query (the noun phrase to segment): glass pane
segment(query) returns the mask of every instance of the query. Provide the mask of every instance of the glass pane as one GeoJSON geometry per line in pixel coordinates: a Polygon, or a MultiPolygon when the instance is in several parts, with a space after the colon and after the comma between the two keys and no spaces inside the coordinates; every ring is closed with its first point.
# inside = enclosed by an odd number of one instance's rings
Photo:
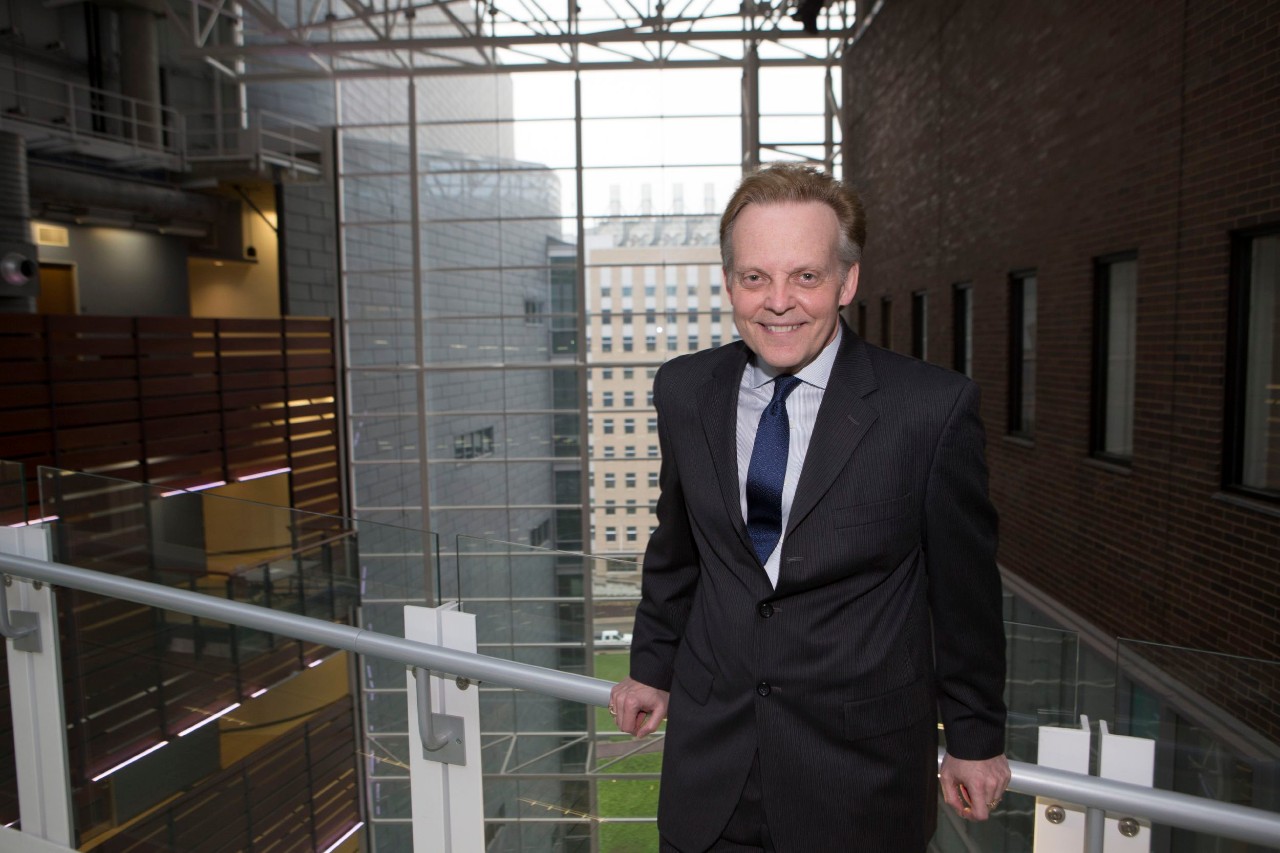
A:
{"type": "Polygon", "coordinates": [[[408,224],[351,225],[343,226],[344,260],[348,271],[357,273],[382,272],[411,269],[413,254],[412,228],[408,224]]]}
{"type": "MultiPolygon", "coordinates": [[[[820,67],[765,67],[759,71],[759,109],[761,116],[806,114],[820,116],[824,114],[826,93],[825,70],[820,67]]],[[[834,74],[835,88],[839,89],[839,74],[834,74]]]]}
{"type": "Polygon", "coordinates": [[[741,71],[733,68],[705,70],[595,71],[582,74],[583,115],[587,118],[624,116],[737,115],[741,96],[741,71]]]}
{"type": "Polygon", "coordinates": [[[1022,291],[1021,342],[1022,391],[1021,398],[1021,432],[1032,434],[1035,429],[1035,405],[1037,310],[1037,279],[1032,276],[1021,280],[1022,291]]]}
{"type": "MultiPolygon", "coordinates": [[[[489,746],[483,751],[486,815],[506,817],[529,844],[529,832],[542,831],[548,808],[559,814],[589,811],[593,786],[601,818],[620,818],[618,832],[602,826],[601,841],[653,836],[657,797],[657,778],[661,765],[661,733],[640,743],[618,734],[606,710],[496,687],[481,692],[482,737],[489,746]]],[[[633,611],[638,597],[638,574],[629,573],[630,583],[618,579],[611,561],[570,553],[525,547],[497,541],[460,536],[458,543],[459,591],[466,611],[477,615],[477,638],[483,652],[523,662],[615,680],[626,674],[633,611]],[[586,583],[595,585],[593,612],[586,612],[586,583]],[[605,626],[591,635],[590,623],[605,626]]]]}
{"type": "Polygon", "coordinates": [[[736,165],[646,168],[627,166],[596,167],[583,171],[584,216],[591,218],[652,215],[705,215],[712,220],[711,227],[705,228],[701,222],[696,224],[701,242],[718,242],[719,215],[742,176],[741,166],[736,165]]]}
{"type": "MultiPolygon", "coordinates": [[[[1275,811],[1280,809],[1280,763],[1276,747],[1278,738],[1276,709],[1280,696],[1280,662],[1235,656],[1123,639],[1117,643],[1116,663],[1117,679],[1115,716],[1117,733],[1156,740],[1153,782],[1156,788],[1275,811]]],[[[1247,848],[1191,831],[1158,826],[1153,829],[1152,849],[1211,851],[1247,848]]]]}
{"type": "Polygon", "coordinates": [[[1260,489],[1280,490],[1280,346],[1277,339],[1280,335],[1280,234],[1253,239],[1251,249],[1247,364],[1244,390],[1242,484],[1260,489]]]}
{"type": "Polygon", "coordinates": [[[0,526],[13,526],[20,525],[30,520],[27,509],[27,487],[24,464],[0,460],[0,526]]]}
{"type": "Polygon", "coordinates": [[[343,126],[364,125],[402,124],[408,121],[408,83],[405,78],[379,78],[349,79],[339,81],[338,102],[340,106],[340,121],[343,126]]]}
{"type": "Polygon", "coordinates": [[[366,128],[344,127],[339,130],[339,142],[341,150],[340,169],[343,176],[392,173],[397,174],[407,174],[411,169],[408,128],[401,126],[379,126],[366,128]]]}
{"type": "MultiPolygon", "coordinates": [[[[552,119],[557,118],[572,119],[574,115],[575,93],[575,75],[570,72],[545,72],[528,74],[515,74],[511,76],[512,94],[512,110],[518,119],[552,119]]],[[[522,152],[519,140],[517,140],[517,159],[540,161],[538,157],[527,156],[522,152]]]]}
{"type": "Polygon", "coordinates": [[[353,271],[347,271],[347,302],[348,316],[353,319],[395,319],[412,316],[414,308],[414,297],[413,278],[410,272],[375,271],[362,273],[353,271]]]}
{"type": "Polygon", "coordinates": [[[726,165],[740,161],[741,122],[736,115],[706,118],[667,118],[660,121],[646,118],[617,118],[584,120],[582,129],[583,139],[583,165],[588,167],[640,165],[644,166],[679,165],[726,165]]]}
{"type": "Polygon", "coordinates": [[[1105,421],[1105,452],[1120,456],[1132,456],[1132,449],[1135,356],[1136,336],[1136,305],[1137,264],[1136,259],[1109,264],[1108,301],[1105,421]]]}

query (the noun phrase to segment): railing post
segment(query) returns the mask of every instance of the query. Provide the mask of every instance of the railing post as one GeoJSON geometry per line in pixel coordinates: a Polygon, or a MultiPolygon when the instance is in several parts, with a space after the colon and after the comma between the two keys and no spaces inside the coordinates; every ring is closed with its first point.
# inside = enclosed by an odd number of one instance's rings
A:
{"type": "MultiPolygon", "coordinates": [[[[18,579],[10,589],[9,602],[16,610],[34,614],[39,626],[40,651],[20,651],[15,641],[6,639],[20,816],[23,833],[68,847],[74,843],[64,705],[63,699],[56,603],[51,585],[18,579]]],[[[22,528],[0,528],[0,552],[49,561],[51,551],[47,528],[38,526],[22,528]]]]}
{"type": "MultiPolygon", "coordinates": [[[[408,713],[410,741],[410,768],[414,850],[459,853],[484,849],[483,796],[480,747],[478,685],[459,679],[430,676],[426,690],[434,711],[460,718],[463,728],[463,763],[446,764],[427,757],[418,723],[420,712],[414,674],[408,677],[408,713]]],[[[471,652],[476,650],[475,615],[456,612],[457,602],[450,602],[438,608],[405,606],[405,638],[471,652]]]]}
{"type": "MultiPolygon", "coordinates": [[[[1036,797],[1034,820],[1034,853],[1093,853],[1092,848],[1087,848],[1086,825],[1089,819],[1084,808],[1061,798],[1036,797]]],[[[1085,775],[1089,773],[1091,734],[1088,718],[1081,716],[1081,726],[1074,728],[1043,726],[1039,728],[1038,764],[1042,765],[1085,775]]]]}

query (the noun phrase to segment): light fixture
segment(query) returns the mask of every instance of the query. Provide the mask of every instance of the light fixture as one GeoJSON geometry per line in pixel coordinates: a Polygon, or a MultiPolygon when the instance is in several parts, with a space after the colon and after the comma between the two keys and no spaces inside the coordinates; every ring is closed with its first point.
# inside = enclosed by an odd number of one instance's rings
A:
{"type": "Polygon", "coordinates": [[[19,528],[27,526],[34,526],[43,523],[59,520],[59,515],[51,515],[49,516],[33,519],[25,522],[21,522],[9,525],[12,528],[19,528]]]}
{"type": "Polygon", "coordinates": [[[267,477],[283,473],[291,472],[291,467],[282,467],[279,468],[243,476],[237,478],[237,482],[244,482],[267,477]]]}
{"type": "Polygon", "coordinates": [[[330,846],[323,851],[323,853],[331,853],[337,849],[349,838],[364,826],[364,821],[359,821],[349,830],[330,846]]]}
{"type": "Polygon", "coordinates": [[[164,498],[189,493],[201,491],[226,485],[226,480],[220,480],[214,482],[193,486],[183,489],[181,488],[160,494],[164,498]]]}
{"type": "Polygon", "coordinates": [[[237,702],[211,715],[182,731],[178,733],[178,737],[183,737],[240,707],[242,704],[237,702]]]}
{"type": "Polygon", "coordinates": [[[91,781],[95,782],[100,781],[115,772],[133,763],[167,745],[170,741],[164,740],[102,773],[97,776],[92,777],[91,781]]]}

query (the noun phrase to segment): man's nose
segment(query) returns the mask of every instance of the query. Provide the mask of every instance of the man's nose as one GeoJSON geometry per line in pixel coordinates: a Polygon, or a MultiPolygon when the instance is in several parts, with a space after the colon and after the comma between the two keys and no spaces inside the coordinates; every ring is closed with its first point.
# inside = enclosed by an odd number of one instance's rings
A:
{"type": "Polygon", "coordinates": [[[792,294],[789,282],[776,278],[768,284],[765,296],[764,307],[773,313],[782,314],[790,309],[792,302],[792,294]]]}

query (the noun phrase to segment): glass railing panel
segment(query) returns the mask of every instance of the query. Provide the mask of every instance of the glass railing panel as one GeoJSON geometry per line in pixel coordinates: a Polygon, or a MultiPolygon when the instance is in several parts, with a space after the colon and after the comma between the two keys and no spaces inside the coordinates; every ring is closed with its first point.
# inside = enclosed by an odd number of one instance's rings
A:
{"type": "MultiPolygon", "coordinates": [[[[327,850],[362,821],[356,704],[349,675],[352,664],[346,652],[334,652],[285,681],[218,709],[201,709],[195,724],[154,735],[133,755],[99,771],[91,780],[71,779],[79,848],[111,853],[141,850],[163,851],[281,849],[327,850]]],[[[159,610],[159,620],[177,622],[182,614],[159,610]]],[[[218,672],[195,672],[216,679],[218,672]]]]}
{"type": "Polygon", "coordinates": [[[27,503],[27,484],[25,478],[25,466],[21,463],[4,460],[0,460],[0,526],[9,526],[22,524],[30,520],[27,503]]]}
{"type": "MultiPolygon", "coordinates": [[[[1006,753],[1009,759],[1035,763],[1038,757],[1038,733],[1041,726],[1079,726],[1081,683],[1081,653],[1078,635],[1074,632],[1040,625],[1005,621],[1007,673],[1005,699],[1008,710],[1006,753]]],[[[968,853],[973,850],[994,851],[1031,851],[1034,838],[1034,797],[1008,792],[988,822],[976,823],[961,820],[940,799],[938,807],[938,827],[933,847],[940,853],[968,853]]]]}
{"type": "MultiPolygon", "coordinates": [[[[606,710],[524,692],[482,686],[480,696],[487,832],[501,850],[575,849],[613,851],[656,849],[657,786],[661,763],[661,733],[640,742],[618,732],[606,710]]],[[[627,674],[638,577],[635,564],[478,538],[458,537],[457,585],[464,611],[475,615],[480,653],[616,681],[627,674]],[[604,582],[615,574],[632,582],[611,585],[604,582]]]]}
{"type": "MultiPolygon", "coordinates": [[[[465,611],[476,614],[481,652],[570,671],[583,671],[613,682],[627,676],[635,612],[640,596],[640,566],[635,562],[572,555],[481,539],[458,538],[458,582],[465,611]]],[[[657,847],[655,816],[661,761],[662,733],[642,743],[618,733],[605,708],[589,708],[584,732],[576,707],[557,712],[557,702],[510,691],[482,691],[482,724],[486,739],[486,792],[488,820],[570,822],[580,788],[568,788],[557,798],[548,799],[548,784],[533,790],[526,781],[532,775],[572,778],[584,752],[589,766],[583,776],[593,782],[589,809],[600,850],[653,849],[657,847]],[[547,809],[559,810],[557,818],[548,818],[547,809]]],[[[1038,728],[1043,725],[1078,725],[1083,693],[1080,646],[1076,633],[1042,625],[1006,622],[1009,728],[1007,748],[1010,758],[1035,762],[1038,728]]],[[[993,820],[981,825],[953,821],[940,813],[940,838],[954,836],[958,841],[942,850],[1030,850],[1034,799],[1011,793],[993,820]]]]}
{"type": "MultiPolygon", "coordinates": [[[[12,712],[10,703],[0,698],[0,824],[10,825],[19,818],[12,712]]],[[[0,527],[25,524],[29,520],[27,504],[27,488],[24,464],[0,459],[0,527]]],[[[0,697],[8,696],[10,687],[7,656],[0,653],[0,697]]]]}
{"type": "MultiPolygon", "coordinates": [[[[1280,661],[1243,657],[1139,641],[1121,640],[1117,642],[1115,703],[1112,732],[1156,740],[1154,786],[1159,788],[1280,813],[1280,661]]],[[[1267,849],[1158,825],[1152,829],[1152,849],[1221,853],[1267,849]]]]}
{"type": "MultiPolygon", "coordinates": [[[[402,636],[404,603],[428,604],[437,548],[434,535],[365,519],[354,520],[297,511],[284,506],[291,491],[287,474],[190,492],[44,467],[40,472],[40,515],[57,517],[49,526],[56,561],[323,620],[364,625],[402,636]]],[[[289,697],[288,686],[325,669],[333,650],[268,633],[72,591],[59,591],[66,625],[62,647],[67,686],[70,758],[82,840],[118,825],[111,793],[94,780],[98,775],[228,708],[272,694],[289,697]]],[[[339,678],[344,692],[357,671],[362,683],[360,725],[347,749],[368,757],[363,778],[373,792],[385,781],[407,780],[407,719],[404,669],[344,657],[339,678]]],[[[396,810],[394,818],[408,820],[407,800],[369,797],[396,810]]],[[[182,750],[163,750],[175,762],[182,750]]]]}

